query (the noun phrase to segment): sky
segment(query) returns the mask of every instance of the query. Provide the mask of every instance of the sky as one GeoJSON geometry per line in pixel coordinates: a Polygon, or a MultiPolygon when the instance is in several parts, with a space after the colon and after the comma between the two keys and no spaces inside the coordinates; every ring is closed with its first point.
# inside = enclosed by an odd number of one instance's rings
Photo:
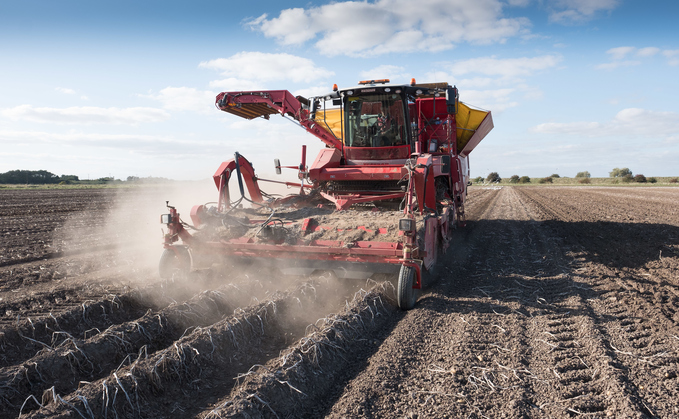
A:
{"type": "MultiPolygon", "coordinates": [[[[323,144],[294,123],[279,116],[248,121],[215,109],[214,97],[222,91],[289,89],[294,95],[313,96],[329,92],[335,83],[341,88],[355,86],[359,80],[389,78],[394,83],[447,82],[458,87],[461,101],[492,112],[495,127],[470,155],[471,177],[497,172],[502,176],[572,176],[587,170],[594,177],[605,177],[616,166],[649,176],[678,176],[679,168],[679,2],[671,0],[476,0],[270,1],[237,2],[225,0],[161,1],[0,0],[0,170],[47,170],[58,175],[78,175],[81,179],[143,177],[153,176],[181,180],[207,180],[236,150],[252,161],[259,176],[274,177],[273,158],[285,165],[299,165],[302,145],[308,145],[309,165],[323,144]]],[[[286,180],[297,176],[290,170],[286,180]]]]}

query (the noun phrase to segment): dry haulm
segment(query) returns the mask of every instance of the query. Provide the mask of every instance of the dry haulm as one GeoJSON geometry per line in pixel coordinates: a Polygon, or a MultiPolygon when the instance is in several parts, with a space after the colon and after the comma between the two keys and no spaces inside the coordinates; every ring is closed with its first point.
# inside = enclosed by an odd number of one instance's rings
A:
{"type": "MultiPolygon", "coordinates": [[[[63,398],[52,387],[43,394],[42,408],[29,417],[40,417],[47,415],[89,416],[95,414],[104,416],[111,415],[133,416],[156,410],[157,394],[180,394],[187,390],[200,391],[215,379],[223,380],[227,377],[251,374],[240,369],[240,365],[251,365],[262,358],[261,349],[268,345],[263,341],[269,341],[270,350],[284,349],[286,335],[299,336],[305,327],[305,314],[316,309],[313,305],[324,304],[328,298],[319,294],[320,284],[308,282],[289,292],[276,296],[259,304],[236,310],[234,315],[206,327],[196,327],[166,348],[150,355],[146,347],[142,347],[132,365],[117,369],[107,377],[91,383],[83,383],[73,395],[63,398]],[[120,392],[121,397],[113,397],[120,392]]],[[[353,309],[348,305],[348,320],[337,319],[328,321],[334,324],[304,338],[298,353],[285,354],[283,363],[294,362],[286,369],[302,368],[304,359],[308,359],[312,366],[318,363],[320,357],[333,355],[325,346],[333,346],[339,349],[339,343],[319,335],[334,332],[338,335],[348,334],[358,326],[344,323],[361,322],[365,334],[365,322],[374,322],[374,317],[386,308],[382,302],[386,297],[373,292],[369,294],[363,293],[351,304],[359,307],[353,309]]],[[[295,388],[289,381],[284,380],[290,388],[295,388]]]]}
{"type": "MultiPolygon", "coordinates": [[[[679,417],[679,207],[679,188],[504,187],[491,189],[471,188],[467,206],[468,227],[456,230],[452,244],[414,309],[406,313],[394,309],[390,283],[349,283],[324,274],[313,278],[286,278],[271,270],[227,264],[163,282],[133,254],[143,251],[141,244],[129,253],[116,248],[135,242],[122,217],[99,217],[111,207],[131,218],[140,208],[133,192],[77,191],[14,191],[0,202],[0,235],[12,242],[0,251],[0,417],[233,417],[509,417],[632,417],[679,417]],[[71,226],[83,234],[70,234],[71,226]]],[[[365,212],[367,230],[389,223],[384,214],[365,212]]],[[[314,214],[322,225],[339,222],[331,212],[314,214]]],[[[336,230],[315,230],[321,239],[335,240],[328,234],[350,234],[336,230]]],[[[145,190],[144,200],[154,195],[145,190]]]]}
{"type": "MultiPolygon", "coordinates": [[[[250,293],[230,285],[214,290],[204,291],[185,303],[171,305],[159,311],[149,310],[139,318],[111,326],[102,331],[95,328],[85,332],[83,338],[78,338],[59,328],[59,321],[51,316],[52,324],[43,326],[52,330],[52,338],[49,344],[20,333],[19,338],[43,346],[42,350],[35,356],[18,365],[0,369],[0,381],[7,383],[0,391],[0,400],[6,409],[49,387],[60,393],[68,392],[77,387],[79,382],[93,379],[130,362],[131,354],[159,350],[177,339],[190,327],[207,326],[219,320],[223,314],[231,312],[250,293]],[[94,336],[87,338],[88,333],[94,336]]],[[[92,319],[88,319],[86,309],[97,311],[98,306],[83,308],[82,317],[83,323],[91,323],[92,319]]],[[[121,309],[122,301],[114,298],[109,307],[121,309]]],[[[102,315],[109,313],[103,305],[102,315]]],[[[68,317],[80,313],[68,312],[68,317]]],[[[124,300],[131,300],[128,295],[124,300]]]]}

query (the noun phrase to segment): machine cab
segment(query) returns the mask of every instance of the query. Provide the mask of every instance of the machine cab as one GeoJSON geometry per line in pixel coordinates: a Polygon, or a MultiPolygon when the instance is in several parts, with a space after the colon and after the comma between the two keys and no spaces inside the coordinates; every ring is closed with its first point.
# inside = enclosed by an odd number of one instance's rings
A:
{"type": "Polygon", "coordinates": [[[356,88],[345,90],[341,93],[343,105],[344,137],[343,155],[347,163],[362,163],[367,160],[377,163],[392,164],[406,160],[411,152],[411,138],[408,119],[406,94],[402,86],[377,85],[376,83],[367,83],[356,88]]]}

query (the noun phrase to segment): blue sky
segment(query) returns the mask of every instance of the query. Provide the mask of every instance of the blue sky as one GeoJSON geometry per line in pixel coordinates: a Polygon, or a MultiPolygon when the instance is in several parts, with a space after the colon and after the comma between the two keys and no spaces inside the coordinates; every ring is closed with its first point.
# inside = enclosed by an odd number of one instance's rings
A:
{"type": "Polygon", "coordinates": [[[301,145],[309,145],[310,161],[322,144],[283,117],[248,122],[214,109],[214,97],[221,91],[260,89],[286,89],[303,96],[327,93],[334,83],[346,88],[365,78],[390,78],[394,83],[447,81],[458,86],[462,102],[493,111],[495,128],[471,155],[472,177],[496,171],[505,178],[515,174],[541,177],[556,173],[568,177],[585,170],[599,178],[617,166],[650,176],[679,176],[679,28],[679,1],[585,0],[385,0],[364,2],[268,1],[244,2],[218,1],[20,1],[0,1],[0,172],[16,169],[44,170],[87,178],[141,176],[157,176],[178,179],[205,179],[236,150],[252,160],[260,176],[273,173],[273,157],[291,165],[298,163],[301,145]]]}

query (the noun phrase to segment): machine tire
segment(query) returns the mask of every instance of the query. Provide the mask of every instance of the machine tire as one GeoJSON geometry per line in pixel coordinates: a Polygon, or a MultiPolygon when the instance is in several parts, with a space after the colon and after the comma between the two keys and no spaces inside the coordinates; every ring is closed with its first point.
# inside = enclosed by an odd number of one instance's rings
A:
{"type": "Polygon", "coordinates": [[[415,281],[416,270],[413,267],[402,265],[399,274],[397,288],[397,302],[400,309],[405,310],[409,310],[413,308],[417,299],[417,290],[413,289],[413,285],[415,281]]]}
{"type": "Polygon", "coordinates": [[[174,249],[165,249],[162,254],[159,263],[159,276],[164,279],[171,279],[175,273],[179,272],[185,274],[189,272],[191,268],[191,258],[188,250],[184,247],[174,247],[174,249]]]}

